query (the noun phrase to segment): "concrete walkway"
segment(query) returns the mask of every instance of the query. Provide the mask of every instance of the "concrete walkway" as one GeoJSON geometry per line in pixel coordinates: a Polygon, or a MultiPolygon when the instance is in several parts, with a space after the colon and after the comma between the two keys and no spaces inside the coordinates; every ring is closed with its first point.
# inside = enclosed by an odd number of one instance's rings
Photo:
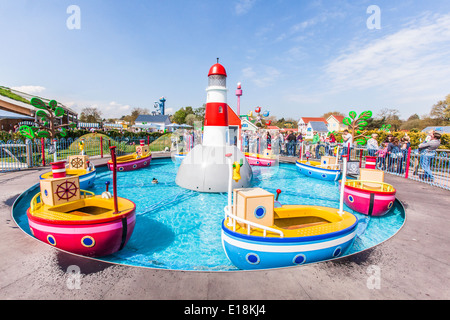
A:
{"type": "MultiPolygon", "coordinates": [[[[14,201],[23,191],[36,183],[40,174],[51,169],[47,168],[31,169],[0,175],[0,257],[0,299],[168,299],[189,300],[194,299],[239,300],[358,299],[450,299],[450,218],[448,213],[450,206],[450,192],[445,190],[391,175],[386,175],[386,181],[397,187],[397,197],[406,208],[406,223],[396,236],[381,244],[363,252],[336,260],[297,267],[259,271],[211,272],[176,271],[115,265],[61,252],[30,237],[17,227],[11,216],[11,207],[14,201]],[[81,274],[71,273],[72,268],[80,270],[81,274]]],[[[104,163],[106,159],[96,159],[92,161],[97,165],[104,163]]]]}

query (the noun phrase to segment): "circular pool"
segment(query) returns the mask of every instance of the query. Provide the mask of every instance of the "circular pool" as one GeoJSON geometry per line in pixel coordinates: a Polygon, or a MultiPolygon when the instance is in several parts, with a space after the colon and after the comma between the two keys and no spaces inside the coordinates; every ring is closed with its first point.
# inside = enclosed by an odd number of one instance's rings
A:
{"type": "MultiPolygon", "coordinates": [[[[150,166],[134,171],[118,172],[118,195],[136,202],[136,225],[132,237],[122,250],[112,255],[96,259],[110,262],[134,266],[180,270],[227,271],[237,269],[228,259],[223,250],[221,240],[221,223],[224,217],[223,209],[227,204],[227,193],[201,193],[181,188],[174,183],[178,167],[169,159],[153,159],[150,166]],[[152,178],[157,178],[159,183],[153,185],[152,178]]],[[[322,181],[304,176],[297,171],[295,164],[280,163],[276,168],[253,167],[254,172],[252,186],[262,188],[274,194],[277,189],[283,190],[278,200],[283,204],[298,204],[339,207],[339,191],[338,182],[322,181]]],[[[345,206],[344,210],[352,212],[363,222],[369,220],[368,224],[360,223],[360,231],[347,255],[363,251],[388,239],[397,233],[403,225],[405,220],[404,208],[397,200],[386,216],[368,218],[364,215],[354,212],[345,206]]],[[[19,196],[13,206],[13,217],[20,228],[31,236],[26,211],[34,195],[40,191],[38,183],[19,196]]],[[[95,184],[90,190],[100,195],[105,189],[105,182],[112,181],[112,173],[105,166],[97,168],[95,184]]]]}

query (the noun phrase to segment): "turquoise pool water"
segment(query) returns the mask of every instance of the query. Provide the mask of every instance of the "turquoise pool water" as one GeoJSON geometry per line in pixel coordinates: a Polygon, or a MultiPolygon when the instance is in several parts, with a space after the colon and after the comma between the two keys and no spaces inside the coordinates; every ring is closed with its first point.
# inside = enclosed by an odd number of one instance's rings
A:
{"type": "MultiPolygon", "coordinates": [[[[175,179],[178,167],[169,159],[154,159],[149,167],[131,172],[118,172],[118,195],[136,202],[136,227],[128,244],[120,251],[114,254],[100,259],[106,261],[128,265],[166,269],[224,271],[237,269],[228,261],[221,244],[221,222],[224,216],[223,208],[227,205],[227,193],[215,194],[199,193],[178,187],[175,183],[175,179]],[[150,183],[153,178],[158,178],[159,184],[150,183]]],[[[281,163],[278,168],[254,168],[253,186],[263,188],[275,194],[277,189],[283,190],[278,200],[283,204],[309,204],[339,208],[339,190],[338,183],[317,180],[301,175],[294,164],[281,163]]],[[[371,217],[364,233],[358,236],[348,254],[358,252],[376,245],[392,237],[403,225],[405,218],[402,206],[397,201],[390,212],[382,217],[371,217]]],[[[14,219],[23,230],[31,235],[25,212],[32,198],[38,191],[37,185],[18,197],[13,209],[14,219]]],[[[105,167],[99,167],[97,171],[95,185],[91,190],[98,194],[105,190],[105,181],[112,181],[112,173],[105,167]]],[[[365,220],[365,215],[354,213],[360,219],[365,220]]],[[[353,212],[345,206],[346,211],[353,212]]]]}

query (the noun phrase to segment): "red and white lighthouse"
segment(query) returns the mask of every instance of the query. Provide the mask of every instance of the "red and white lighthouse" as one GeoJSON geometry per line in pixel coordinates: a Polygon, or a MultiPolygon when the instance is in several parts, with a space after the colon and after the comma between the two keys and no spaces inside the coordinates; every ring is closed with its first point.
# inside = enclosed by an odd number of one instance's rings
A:
{"type": "Polygon", "coordinates": [[[205,117],[203,139],[203,146],[225,146],[228,128],[227,96],[226,79],[227,76],[225,68],[221,64],[217,63],[210,68],[208,75],[208,86],[206,90],[207,94],[205,113],[205,117]]]}

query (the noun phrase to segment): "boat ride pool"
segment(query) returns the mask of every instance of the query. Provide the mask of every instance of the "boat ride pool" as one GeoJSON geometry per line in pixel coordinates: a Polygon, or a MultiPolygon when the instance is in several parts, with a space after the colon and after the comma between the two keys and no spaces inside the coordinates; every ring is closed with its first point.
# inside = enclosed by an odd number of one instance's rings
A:
{"type": "MultiPolygon", "coordinates": [[[[153,159],[150,166],[137,170],[117,173],[118,195],[136,202],[136,225],[132,237],[123,249],[111,255],[95,259],[126,265],[164,269],[210,271],[233,271],[238,270],[228,259],[222,247],[221,238],[221,224],[224,217],[224,208],[227,204],[227,193],[201,193],[182,188],[174,183],[178,167],[171,159],[153,159]],[[158,180],[157,184],[152,183],[153,178],[158,180]]],[[[339,184],[334,181],[324,181],[304,176],[297,171],[295,164],[281,163],[275,168],[253,167],[253,175],[252,186],[262,188],[274,194],[278,188],[282,191],[278,200],[283,204],[299,204],[325,206],[339,208],[339,184]]],[[[405,220],[404,210],[399,201],[395,201],[394,206],[385,216],[369,218],[344,206],[344,210],[355,214],[361,222],[370,222],[361,225],[359,234],[346,255],[354,254],[372,247],[390,238],[400,230],[405,220]]],[[[38,183],[18,196],[13,206],[13,217],[20,228],[31,236],[26,211],[34,195],[40,191],[38,183]]],[[[112,172],[105,166],[98,168],[94,187],[88,190],[100,194],[105,190],[105,182],[112,182],[112,172]]]]}

